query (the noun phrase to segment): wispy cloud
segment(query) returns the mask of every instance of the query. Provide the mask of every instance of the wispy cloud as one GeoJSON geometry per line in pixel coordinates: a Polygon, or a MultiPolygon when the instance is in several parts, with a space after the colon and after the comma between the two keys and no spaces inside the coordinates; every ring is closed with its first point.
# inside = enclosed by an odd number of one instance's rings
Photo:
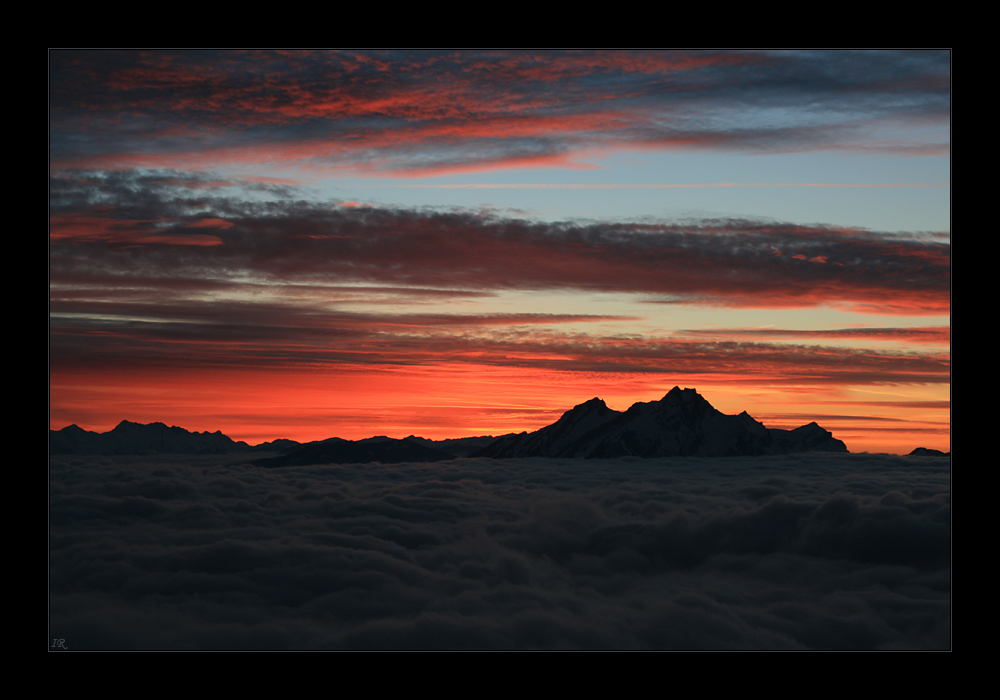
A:
{"type": "Polygon", "coordinates": [[[703,51],[573,52],[366,52],[56,51],[51,53],[52,154],[57,167],[121,168],[142,167],[204,168],[210,163],[296,163],[315,168],[411,176],[508,167],[588,167],[588,154],[634,148],[697,149],[768,152],[838,149],[896,154],[948,152],[947,116],[951,102],[948,52],[707,52],[703,51]]]}
{"type": "Polygon", "coordinates": [[[860,350],[852,348],[777,345],[759,342],[699,341],[665,337],[627,337],[555,330],[557,325],[632,321],[621,317],[546,314],[480,315],[361,314],[329,311],[316,307],[231,301],[207,305],[197,302],[155,300],[153,296],[102,302],[76,300],[54,296],[51,347],[55,365],[99,368],[121,356],[131,356],[133,367],[307,367],[348,363],[368,365],[434,365],[444,362],[580,372],[662,373],[723,378],[733,381],[762,380],[785,385],[828,383],[880,384],[887,382],[941,383],[949,381],[949,354],[860,350]]]}
{"type": "Polygon", "coordinates": [[[677,331],[682,335],[718,338],[766,339],[838,339],[888,341],[936,345],[949,345],[951,340],[950,326],[935,326],[931,327],[886,328],[849,328],[825,330],[759,329],[733,329],[687,330],[677,331]]]}

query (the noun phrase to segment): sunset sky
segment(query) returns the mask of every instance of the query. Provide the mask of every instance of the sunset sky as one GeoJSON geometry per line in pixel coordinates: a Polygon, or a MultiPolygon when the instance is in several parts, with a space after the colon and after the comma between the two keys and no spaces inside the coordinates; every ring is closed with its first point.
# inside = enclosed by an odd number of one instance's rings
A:
{"type": "Polygon", "coordinates": [[[919,446],[950,450],[950,52],[736,52],[50,51],[50,427],[108,431],[123,419],[215,431],[255,444],[266,440],[421,436],[434,439],[535,430],[596,395],[617,410],[660,398],[674,386],[695,388],[721,412],[748,412],[768,427],[791,428],[816,420],[854,451],[906,453],[919,446]]]}

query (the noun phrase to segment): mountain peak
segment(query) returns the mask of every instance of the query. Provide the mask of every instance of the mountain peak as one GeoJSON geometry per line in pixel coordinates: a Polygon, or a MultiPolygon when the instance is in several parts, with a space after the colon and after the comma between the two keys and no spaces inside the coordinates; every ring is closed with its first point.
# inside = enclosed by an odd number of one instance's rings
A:
{"type": "Polygon", "coordinates": [[[164,428],[168,428],[163,422],[156,422],[145,424],[126,420],[122,420],[113,430],[139,429],[164,428]]]}
{"type": "Polygon", "coordinates": [[[585,402],[577,405],[565,413],[554,423],[531,433],[522,433],[517,436],[505,436],[469,456],[480,456],[502,458],[529,456],[542,456],[549,457],[562,456],[571,451],[578,440],[619,416],[619,412],[610,409],[602,399],[595,397],[585,402]]]}
{"type": "Polygon", "coordinates": [[[697,401],[708,403],[706,399],[699,394],[696,389],[690,388],[681,389],[679,386],[676,386],[665,395],[661,401],[682,401],[688,403],[697,401]]]}

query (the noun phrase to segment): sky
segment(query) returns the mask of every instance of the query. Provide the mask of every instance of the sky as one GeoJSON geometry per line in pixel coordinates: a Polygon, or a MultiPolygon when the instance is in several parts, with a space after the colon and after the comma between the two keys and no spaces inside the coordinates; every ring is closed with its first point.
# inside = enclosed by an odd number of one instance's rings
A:
{"type": "Polygon", "coordinates": [[[660,398],[675,386],[694,388],[725,414],[746,411],[769,427],[792,428],[815,420],[855,452],[907,453],[919,445],[950,451],[950,53],[946,51],[518,51],[53,51],[49,52],[50,146],[50,427],[108,431],[122,420],[215,431],[255,444],[266,440],[421,436],[434,439],[536,430],[595,395],[617,410],[660,398]]]}

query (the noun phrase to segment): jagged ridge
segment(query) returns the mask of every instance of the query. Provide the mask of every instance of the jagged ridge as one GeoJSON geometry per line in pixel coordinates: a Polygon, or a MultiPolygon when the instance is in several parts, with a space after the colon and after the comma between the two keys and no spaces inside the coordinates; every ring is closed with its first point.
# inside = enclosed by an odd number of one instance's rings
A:
{"type": "Polygon", "coordinates": [[[283,456],[261,459],[254,462],[257,466],[272,467],[305,466],[319,464],[339,464],[379,462],[389,464],[408,462],[413,463],[435,462],[455,459],[454,455],[435,448],[425,446],[406,438],[399,440],[381,436],[357,441],[352,441],[335,438],[305,444],[283,456]]]}
{"type": "Polygon", "coordinates": [[[792,430],[768,429],[745,412],[735,416],[722,414],[694,390],[675,387],[659,401],[634,403],[626,412],[614,411],[596,397],[567,411],[558,421],[537,431],[504,436],[479,449],[486,437],[432,441],[412,436],[402,440],[379,437],[354,442],[335,438],[300,445],[294,441],[279,440],[254,447],[235,441],[218,431],[197,433],[159,423],[145,425],[124,421],[107,433],[97,434],[72,425],[59,431],[50,431],[50,454],[109,455],[165,453],[184,454],[230,454],[269,451],[285,452],[284,456],[256,461],[263,466],[286,466],[328,463],[359,463],[377,461],[385,463],[438,461],[455,458],[456,453],[473,457],[512,458],[516,457],[589,458],[695,456],[753,456],[796,453],[812,451],[847,452],[845,444],[814,422],[792,430]]]}
{"type": "Polygon", "coordinates": [[[162,423],[141,424],[123,420],[110,432],[100,433],[84,430],[74,424],[59,431],[50,431],[50,453],[72,455],[115,455],[169,453],[174,454],[230,454],[248,452],[253,449],[246,443],[234,441],[220,431],[196,433],[176,426],[169,427],[162,423]]]}
{"type": "Polygon", "coordinates": [[[470,456],[499,458],[532,457],[590,458],[692,456],[712,457],[723,456],[754,456],[815,451],[847,452],[846,445],[814,422],[794,430],[768,429],[745,412],[735,416],[722,414],[693,389],[675,387],[659,401],[636,403],[623,413],[610,409],[599,399],[595,398],[568,411],[555,423],[534,432],[504,437],[470,456]]]}

